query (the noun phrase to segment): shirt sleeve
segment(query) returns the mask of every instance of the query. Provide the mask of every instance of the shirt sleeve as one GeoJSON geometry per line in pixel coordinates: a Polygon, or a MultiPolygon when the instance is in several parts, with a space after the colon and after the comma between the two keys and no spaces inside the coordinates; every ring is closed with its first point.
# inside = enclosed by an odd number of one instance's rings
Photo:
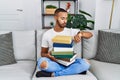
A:
{"type": "Polygon", "coordinates": [[[45,34],[43,34],[42,40],[41,47],[45,47],[48,48],[48,44],[47,35],[45,34]]]}

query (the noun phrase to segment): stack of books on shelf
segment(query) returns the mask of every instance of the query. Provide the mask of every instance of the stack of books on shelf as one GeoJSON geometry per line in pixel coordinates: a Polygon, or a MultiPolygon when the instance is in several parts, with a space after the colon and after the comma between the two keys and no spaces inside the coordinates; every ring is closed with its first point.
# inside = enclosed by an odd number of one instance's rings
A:
{"type": "Polygon", "coordinates": [[[66,66],[68,66],[74,62],[77,55],[74,53],[73,48],[73,41],[71,36],[58,35],[56,36],[52,39],[53,45],[53,49],[51,53],[53,57],[54,56],[57,60],[57,62],[66,66]]]}

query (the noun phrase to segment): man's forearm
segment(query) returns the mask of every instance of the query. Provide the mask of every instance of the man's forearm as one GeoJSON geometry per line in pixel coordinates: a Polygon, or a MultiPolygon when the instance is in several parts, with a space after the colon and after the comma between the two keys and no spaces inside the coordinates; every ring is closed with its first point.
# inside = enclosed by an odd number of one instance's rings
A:
{"type": "Polygon", "coordinates": [[[93,36],[91,32],[80,31],[78,34],[79,36],[83,38],[87,38],[87,39],[93,36]]]}
{"type": "Polygon", "coordinates": [[[54,61],[56,61],[56,60],[53,55],[52,57],[49,51],[48,53],[41,53],[42,58],[43,57],[46,57],[54,61]]]}
{"type": "Polygon", "coordinates": [[[41,53],[41,57],[45,57],[50,58],[50,54],[48,53],[41,53]]]}

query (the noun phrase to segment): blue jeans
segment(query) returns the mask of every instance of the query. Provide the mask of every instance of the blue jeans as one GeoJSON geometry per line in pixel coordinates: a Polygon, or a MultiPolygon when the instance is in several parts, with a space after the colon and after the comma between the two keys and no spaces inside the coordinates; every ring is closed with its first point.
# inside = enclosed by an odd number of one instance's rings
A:
{"type": "Polygon", "coordinates": [[[67,75],[71,75],[80,73],[84,71],[87,71],[89,69],[90,65],[91,64],[88,64],[85,60],[81,59],[76,59],[75,62],[68,66],[64,66],[53,61],[48,58],[44,57],[40,58],[38,60],[38,68],[41,70],[48,72],[53,72],[54,76],[60,76],[67,75]],[[40,64],[44,61],[48,62],[47,63],[47,68],[44,69],[40,68],[40,64]]]}

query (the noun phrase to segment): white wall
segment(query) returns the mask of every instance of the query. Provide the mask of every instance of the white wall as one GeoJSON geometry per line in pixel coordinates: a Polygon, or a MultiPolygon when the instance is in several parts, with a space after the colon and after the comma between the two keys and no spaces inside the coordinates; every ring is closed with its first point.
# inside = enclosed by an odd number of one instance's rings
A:
{"type": "Polygon", "coordinates": [[[41,29],[41,0],[0,0],[0,30],[30,30],[41,29]]]}
{"type": "MultiPolygon", "coordinates": [[[[17,26],[21,26],[20,27],[15,27],[17,28],[10,26],[12,27],[9,27],[9,28],[5,26],[6,27],[0,27],[0,31],[1,29],[4,30],[29,30],[42,29],[41,13],[41,0],[22,0],[20,1],[24,4],[22,4],[23,8],[20,8],[24,11],[20,12],[24,15],[22,16],[23,20],[23,23],[22,21],[23,25],[23,26],[18,25],[20,24],[15,25],[17,26]]],[[[80,0],[80,9],[81,9],[93,15],[93,19],[94,19],[95,5],[95,0],[92,0],[92,2],[89,0],[80,0]]],[[[9,1],[11,0],[9,0],[7,1],[7,0],[6,1],[8,2],[9,1]]],[[[11,6],[10,4],[9,6],[11,6]]],[[[9,26],[9,24],[7,25],[9,26]]]]}
{"type": "MultiPolygon", "coordinates": [[[[87,16],[85,17],[89,20],[91,20],[95,21],[95,12],[96,6],[95,8],[96,4],[96,0],[91,0],[93,1],[89,0],[78,0],[80,1],[79,5],[79,9],[84,11],[92,15],[92,17],[87,16]]],[[[89,28],[91,25],[91,27],[95,26],[92,24],[88,24],[89,28]]]]}
{"type": "MultiPolygon", "coordinates": [[[[112,0],[78,0],[80,1],[79,5],[80,5],[79,7],[80,9],[85,11],[89,13],[94,17],[92,18],[91,19],[95,20],[95,29],[108,29],[109,25],[109,21],[111,8],[111,4],[112,0]]],[[[42,27],[41,12],[41,0],[20,0],[23,1],[23,9],[24,17],[23,15],[24,21],[24,26],[21,27],[22,30],[30,30],[41,29],[42,27]]],[[[7,30],[9,29],[8,27],[4,27],[4,29],[2,26],[3,30],[7,30]]],[[[112,24],[112,25],[115,24],[116,24],[114,20],[112,24]]],[[[16,30],[20,30],[18,27],[17,29],[13,29],[16,30]]],[[[119,17],[118,13],[116,17],[113,18],[115,19],[118,15],[119,17]]],[[[114,12],[114,16],[116,15],[114,12]]],[[[0,29],[1,31],[1,26],[0,29]]]]}
{"type": "Polygon", "coordinates": [[[111,29],[120,29],[120,0],[115,0],[114,7],[113,17],[112,18],[111,29]]]}
{"type": "Polygon", "coordinates": [[[42,23],[41,20],[41,0],[23,0],[24,7],[25,13],[24,18],[25,18],[24,22],[25,20],[25,26],[24,24],[25,30],[30,30],[41,29],[42,24],[40,23],[42,23]]]}
{"type": "Polygon", "coordinates": [[[112,0],[96,0],[96,6],[95,19],[95,29],[109,29],[110,13],[111,13],[111,4],[112,0]]]}
{"type": "Polygon", "coordinates": [[[24,25],[26,30],[32,30],[37,29],[41,29],[41,0],[23,0],[24,7],[25,11],[25,17],[24,15],[25,21],[25,25],[24,25]]]}
{"type": "Polygon", "coordinates": [[[92,16],[92,18],[87,17],[89,18],[87,19],[91,19],[94,20],[95,18],[95,12],[96,0],[78,0],[80,1],[79,5],[79,9],[87,12],[91,14],[92,16]]]}

